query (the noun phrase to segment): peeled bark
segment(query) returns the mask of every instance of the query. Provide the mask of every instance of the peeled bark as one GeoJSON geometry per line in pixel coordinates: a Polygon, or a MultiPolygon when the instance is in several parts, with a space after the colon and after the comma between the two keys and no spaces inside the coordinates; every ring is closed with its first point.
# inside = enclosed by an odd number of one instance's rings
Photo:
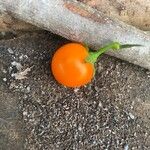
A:
{"type": "Polygon", "coordinates": [[[71,40],[74,40],[80,42],[84,42],[96,49],[105,44],[111,41],[118,41],[125,44],[127,43],[132,44],[140,44],[144,47],[135,47],[130,49],[122,50],[118,52],[109,52],[109,54],[128,61],[146,68],[150,69],[150,34],[143,31],[137,29],[118,20],[113,18],[113,19],[107,16],[102,12],[87,6],[78,2],[74,0],[48,0],[50,1],[44,0],[5,0],[1,0],[0,4],[4,11],[19,19],[20,19],[32,24],[48,30],[54,33],[58,34],[71,40]]]}
{"type": "Polygon", "coordinates": [[[3,31],[8,31],[6,32],[11,31],[25,30],[29,31],[33,30],[37,30],[38,28],[30,24],[23,21],[21,21],[17,19],[6,13],[1,13],[0,16],[0,32],[3,31]]]}
{"type": "Polygon", "coordinates": [[[3,5],[5,1],[1,0],[0,1],[0,32],[4,31],[8,32],[21,30],[26,30],[28,31],[37,30],[39,29],[35,26],[26,22],[13,17],[13,16],[9,10],[6,11],[4,5],[3,5]]]}
{"type": "MultiPolygon", "coordinates": [[[[126,23],[134,26],[141,29],[142,30],[150,30],[150,1],[148,0],[106,0],[77,0],[84,3],[102,12],[108,16],[111,17],[116,18],[126,23]]],[[[0,31],[15,30],[31,30],[38,29],[33,26],[24,22],[16,20],[16,19],[8,15],[4,14],[0,14],[0,31]]]]}
{"type": "Polygon", "coordinates": [[[111,17],[116,18],[126,23],[134,26],[143,30],[150,30],[150,0],[78,0],[104,13],[108,16],[111,17]]]}

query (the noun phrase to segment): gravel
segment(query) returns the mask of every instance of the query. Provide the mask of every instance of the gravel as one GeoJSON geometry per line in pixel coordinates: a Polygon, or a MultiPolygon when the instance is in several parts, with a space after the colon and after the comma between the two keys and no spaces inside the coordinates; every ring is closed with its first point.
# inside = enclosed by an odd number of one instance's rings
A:
{"type": "Polygon", "coordinates": [[[45,32],[39,33],[29,33],[19,38],[8,41],[1,41],[0,54],[1,69],[0,78],[1,88],[4,92],[17,93],[17,106],[21,115],[21,119],[23,123],[23,133],[19,132],[20,135],[24,135],[24,141],[22,144],[26,150],[108,150],[150,150],[150,117],[150,72],[147,70],[112,57],[106,55],[102,56],[96,66],[96,73],[95,77],[91,83],[81,88],[71,89],[59,85],[54,79],[51,73],[49,61],[50,61],[55,50],[68,41],[55,35],[45,32]],[[27,69],[28,67],[31,70],[27,72],[24,77],[18,80],[11,74],[17,74],[27,69]],[[10,65],[14,62],[18,62],[14,65],[10,65]],[[21,67],[17,68],[20,63],[21,67]],[[9,48],[13,51],[8,51],[9,48]]]}

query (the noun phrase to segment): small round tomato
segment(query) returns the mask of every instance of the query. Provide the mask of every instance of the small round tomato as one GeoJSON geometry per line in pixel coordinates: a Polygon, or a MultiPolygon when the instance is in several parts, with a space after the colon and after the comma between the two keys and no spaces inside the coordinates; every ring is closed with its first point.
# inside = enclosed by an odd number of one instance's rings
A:
{"type": "Polygon", "coordinates": [[[125,45],[121,45],[117,42],[113,42],[100,49],[96,52],[92,52],[88,50],[88,48],[79,43],[72,43],[66,44],[58,49],[54,55],[52,59],[51,67],[52,71],[53,74],[56,80],[61,84],[68,87],[74,87],[72,88],[79,87],[88,83],[91,81],[95,73],[94,63],[96,62],[98,57],[106,51],[110,49],[115,49],[126,48],[134,46],[140,46],[138,45],[131,45],[127,44],[125,45]]]}
{"type": "Polygon", "coordinates": [[[71,87],[77,87],[86,84],[92,80],[94,73],[94,65],[91,63],[86,62],[85,60],[88,56],[89,54],[87,49],[82,45],[78,43],[70,43],[63,46],[57,50],[53,57],[51,65],[53,75],[58,82],[66,86],[71,87]]]}

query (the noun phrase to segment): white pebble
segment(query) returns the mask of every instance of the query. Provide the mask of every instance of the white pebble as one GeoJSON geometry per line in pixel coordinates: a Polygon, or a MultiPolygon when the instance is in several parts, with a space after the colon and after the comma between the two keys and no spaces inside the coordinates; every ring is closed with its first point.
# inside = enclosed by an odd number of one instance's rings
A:
{"type": "Polygon", "coordinates": [[[3,73],[7,73],[7,72],[4,68],[2,71],[3,73]]]}
{"type": "Polygon", "coordinates": [[[14,54],[14,51],[10,48],[7,49],[10,54],[14,54]]]}
{"type": "Polygon", "coordinates": [[[79,125],[78,130],[81,131],[82,131],[82,129],[79,125]]]}
{"type": "Polygon", "coordinates": [[[79,91],[78,87],[77,89],[76,87],[74,90],[75,93],[79,91]]]}
{"type": "Polygon", "coordinates": [[[12,72],[11,77],[15,77],[15,74],[13,73],[12,72]]]}
{"type": "Polygon", "coordinates": [[[31,72],[31,68],[33,67],[31,67],[24,70],[24,71],[13,74],[10,75],[13,77],[15,77],[16,80],[21,80],[27,78],[26,75],[27,75],[30,70],[31,72]]]}
{"type": "Polygon", "coordinates": [[[125,145],[124,150],[128,150],[129,148],[129,146],[127,145],[125,145]]]}
{"type": "Polygon", "coordinates": [[[21,64],[15,61],[11,62],[12,67],[13,66],[16,66],[17,70],[21,70],[22,66],[21,64]]]}
{"type": "Polygon", "coordinates": [[[11,65],[9,68],[9,73],[11,73],[12,69],[11,65]]]}
{"type": "Polygon", "coordinates": [[[6,78],[2,78],[4,79],[2,80],[6,82],[8,80],[6,78]]]}
{"type": "Polygon", "coordinates": [[[42,91],[42,95],[46,94],[44,93],[46,92],[42,91]]]}
{"type": "Polygon", "coordinates": [[[131,113],[129,113],[129,117],[132,119],[135,119],[135,116],[131,113]]]}
{"type": "Polygon", "coordinates": [[[28,85],[27,90],[29,93],[30,91],[30,87],[28,85]]]}
{"type": "Polygon", "coordinates": [[[26,116],[27,114],[27,112],[25,110],[23,113],[23,116],[26,116]]]}
{"type": "Polygon", "coordinates": [[[21,54],[22,55],[18,58],[21,60],[26,59],[29,57],[26,55],[21,54]]]}

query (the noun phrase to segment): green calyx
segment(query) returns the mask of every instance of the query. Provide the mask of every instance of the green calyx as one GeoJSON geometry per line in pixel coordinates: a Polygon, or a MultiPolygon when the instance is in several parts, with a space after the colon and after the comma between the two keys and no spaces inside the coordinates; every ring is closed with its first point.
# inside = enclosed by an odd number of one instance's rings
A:
{"type": "Polygon", "coordinates": [[[94,64],[101,55],[107,51],[112,50],[117,50],[125,48],[129,48],[137,46],[141,46],[142,45],[134,44],[126,44],[122,45],[118,42],[113,42],[101,48],[97,51],[95,52],[89,51],[89,55],[86,59],[86,63],[87,62],[94,64]]]}

